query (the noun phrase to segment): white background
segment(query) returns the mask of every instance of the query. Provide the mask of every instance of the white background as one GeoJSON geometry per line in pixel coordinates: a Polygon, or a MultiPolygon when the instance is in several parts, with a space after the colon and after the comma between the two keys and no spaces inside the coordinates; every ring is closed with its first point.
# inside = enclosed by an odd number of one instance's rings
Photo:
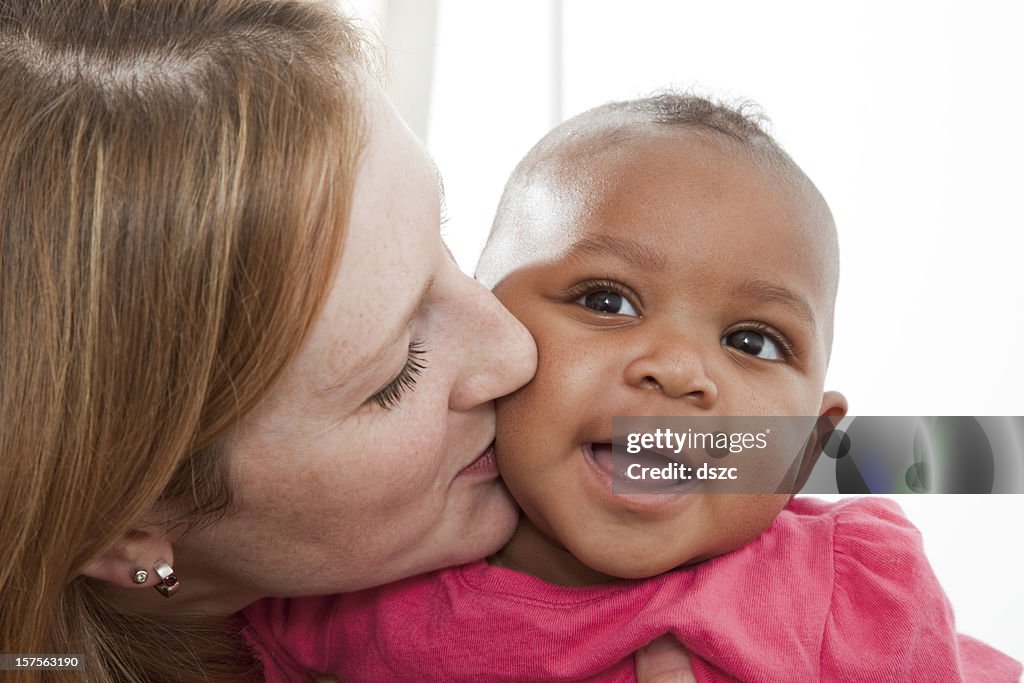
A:
{"type": "MultiPolygon", "coordinates": [[[[820,188],[832,207],[840,233],[842,273],[828,386],[845,392],[854,415],[1024,415],[1024,312],[1021,264],[1024,248],[1024,4],[1012,1],[827,3],[795,0],[710,2],[555,0],[362,0],[356,10],[377,20],[388,45],[393,96],[436,160],[445,179],[450,224],[444,236],[464,269],[471,272],[488,230],[505,178],[530,146],[560,120],[608,100],[633,97],[670,85],[758,101],[773,122],[772,132],[820,188]]],[[[1004,496],[901,496],[900,503],[923,532],[927,552],[955,607],[960,629],[1024,660],[1024,588],[1021,581],[1024,495],[1004,496]]]]}

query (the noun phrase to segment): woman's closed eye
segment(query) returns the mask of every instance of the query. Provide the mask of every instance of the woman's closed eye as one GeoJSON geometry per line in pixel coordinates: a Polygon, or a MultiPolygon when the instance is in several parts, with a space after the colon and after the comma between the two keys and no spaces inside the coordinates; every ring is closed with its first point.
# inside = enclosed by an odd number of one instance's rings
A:
{"type": "Polygon", "coordinates": [[[742,353],[766,360],[773,361],[783,361],[795,355],[792,345],[780,334],[762,324],[746,324],[741,327],[728,332],[721,338],[721,345],[735,349],[742,353]]]}
{"type": "Polygon", "coordinates": [[[404,395],[414,389],[418,376],[428,367],[425,360],[426,346],[421,340],[412,340],[409,345],[407,359],[399,373],[383,388],[370,398],[384,409],[389,411],[397,407],[404,395]]]}

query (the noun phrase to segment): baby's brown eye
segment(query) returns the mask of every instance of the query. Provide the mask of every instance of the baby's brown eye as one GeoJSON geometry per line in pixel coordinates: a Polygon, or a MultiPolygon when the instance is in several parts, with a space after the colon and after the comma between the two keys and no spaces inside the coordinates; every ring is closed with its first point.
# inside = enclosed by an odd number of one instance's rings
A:
{"type": "Polygon", "coordinates": [[[752,330],[738,330],[723,337],[721,341],[723,345],[732,347],[744,353],[768,360],[782,360],[783,356],[778,346],[774,341],[763,334],[752,330]]]}
{"type": "Polygon", "coordinates": [[[605,290],[597,290],[580,297],[576,302],[590,309],[603,313],[640,317],[630,302],[620,294],[605,290]]]}

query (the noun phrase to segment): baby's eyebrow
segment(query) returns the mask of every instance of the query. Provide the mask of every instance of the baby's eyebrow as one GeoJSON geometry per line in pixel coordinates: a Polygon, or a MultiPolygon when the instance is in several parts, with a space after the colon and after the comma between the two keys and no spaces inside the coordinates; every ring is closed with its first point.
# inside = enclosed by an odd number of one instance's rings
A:
{"type": "Polygon", "coordinates": [[[599,234],[587,236],[571,246],[565,257],[571,259],[586,255],[593,256],[608,256],[624,261],[637,268],[647,270],[662,269],[667,265],[665,256],[641,242],[599,234]]]}
{"type": "Polygon", "coordinates": [[[816,322],[813,309],[804,297],[781,285],[762,279],[752,279],[744,282],[732,290],[733,296],[741,298],[753,299],[761,302],[782,304],[807,322],[813,332],[816,328],[816,322]]]}

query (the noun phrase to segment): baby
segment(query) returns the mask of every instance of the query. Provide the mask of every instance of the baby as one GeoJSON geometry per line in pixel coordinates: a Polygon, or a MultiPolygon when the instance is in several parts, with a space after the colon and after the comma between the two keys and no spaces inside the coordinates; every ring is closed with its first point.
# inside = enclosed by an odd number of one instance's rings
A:
{"type": "MultiPolygon", "coordinates": [[[[950,607],[924,556],[917,532],[890,501],[863,499],[832,505],[783,493],[619,495],[607,457],[614,416],[807,416],[835,424],[848,409],[842,394],[822,391],[831,345],[838,272],[837,236],[829,209],[816,187],[754,120],[740,111],[687,95],[666,95],[598,107],[559,126],[533,148],[509,180],[477,275],[529,329],[538,344],[539,366],[533,382],[498,404],[498,468],[524,513],[512,540],[488,561],[452,568],[361,593],[264,604],[269,633],[298,667],[331,673],[346,681],[632,681],[634,651],[668,631],[689,649],[698,681],[1018,681],[1019,663],[955,631],[950,607]],[[325,637],[315,644],[304,639],[311,621],[325,637]]],[[[797,491],[820,449],[780,474],[786,491],[797,491]]]]}

